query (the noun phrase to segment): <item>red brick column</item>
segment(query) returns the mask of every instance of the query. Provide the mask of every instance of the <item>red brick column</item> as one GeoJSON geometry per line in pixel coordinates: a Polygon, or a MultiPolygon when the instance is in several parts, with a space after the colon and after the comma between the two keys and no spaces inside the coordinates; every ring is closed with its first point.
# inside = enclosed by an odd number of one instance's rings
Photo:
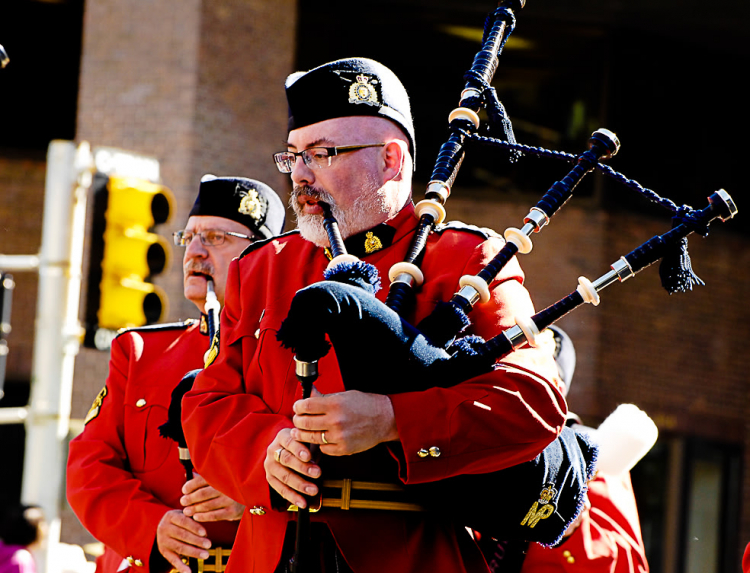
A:
{"type": "MultiPolygon", "coordinates": [[[[160,161],[162,182],[176,193],[176,210],[170,222],[157,230],[166,235],[183,227],[203,174],[246,176],[264,181],[278,191],[285,202],[288,191],[288,179],[277,172],[270,155],[284,146],[287,110],[283,89],[284,80],[293,70],[296,22],[296,2],[288,0],[269,2],[262,0],[86,0],[78,114],[78,141],[87,140],[94,146],[112,146],[155,157],[160,161]]],[[[72,418],[82,418],[107,377],[107,354],[84,349],[77,359],[72,418]]],[[[175,249],[170,271],[155,280],[168,292],[170,305],[168,321],[196,315],[196,308],[182,297],[181,252],[175,249]]],[[[80,543],[87,539],[74,516],[68,514],[63,526],[63,540],[80,543]]]]}

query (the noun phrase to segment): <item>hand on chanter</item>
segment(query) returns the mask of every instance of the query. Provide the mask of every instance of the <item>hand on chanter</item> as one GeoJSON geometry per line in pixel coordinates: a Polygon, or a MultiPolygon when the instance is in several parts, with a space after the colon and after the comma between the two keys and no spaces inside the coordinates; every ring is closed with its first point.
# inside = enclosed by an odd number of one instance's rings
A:
{"type": "Polygon", "coordinates": [[[312,461],[312,453],[308,445],[300,442],[292,438],[292,429],[286,428],[280,431],[267,449],[267,454],[264,464],[267,480],[270,486],[289,502],[301,508],[307,507],[307,502],[302,494],[313,496],[317,494],[319,488],[312,482],[307,480],[302,476],[308,476],[313,479],[321,476],[321,468],[312,461]]]}
{"type": "Polygon", "coordinates": [[[183,513],[199,522],[204,522],[228,520],[239,520],[242,516],[244,509],[244,505],[238,503],[209,485],[207,481],[200,475],[195,473],[193,478],[184,484],[182,490],[183,495],[179,502],[184,506],[183,513]]]}
{"type": "Polygon", "coordinates": [[[295,414],[293,421],[295,428],[291,430],[291,438],[297,441],[318,444],[321,452],[327,455],[338,456],[350,455],[368,450],[383,442],[397,441],[399,437],[392,404],[388,396],[361,392],[354,390],[324,395],[314,388],[311,398],[297,401],[293,407],[295,414]]]}
{"type": "Polygon", "coordinates": [[[212,546],[210,540],[206,537],[207,533],[205,528],[191,518],[183,514],[182,510],[170,510],[165,513],[157,526],[156,539],[159,551],[175,570],[181,573],[191,573],[190,568],[180,560],[182,556],[205,559],[209,557],[208,549],[212,546]]]}

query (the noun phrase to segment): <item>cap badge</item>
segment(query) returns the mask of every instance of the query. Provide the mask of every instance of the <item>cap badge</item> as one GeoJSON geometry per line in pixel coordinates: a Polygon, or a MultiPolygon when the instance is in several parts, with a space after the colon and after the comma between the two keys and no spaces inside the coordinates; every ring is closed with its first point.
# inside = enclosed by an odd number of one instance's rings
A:
{"type": "Polygon", "coordinates": [[[538,501],[535,501],[522,521],[520,525],[527,525],[532,529],[541,519],[546,519],[555,512],[556,506],[552,501],[557,494],[557,491],[553,484],[546,484],[540,493],[538,501]]]}
{"type": "Polygon", "coordinates": [[[380,239],[371,232],[367,232],[364,245],[366,254],[372,253],[382,249],[383,245],[380,239]]]}
{"type": "Polygon", "coordinates": [[[262,206],[257,191],[253,189],[246,190],[238,184],[234,192],[242,197],[239,205],[238,212],[244,215],[248,215],[257,221],[262,217],[262,206]]]}
{"type": "Polygon", "coordinates": [[[378,80],[367,76],[363,74],[358,74],[356,77],[356,82],[352,83],[349,89],[349,103],[358,104],[365,104],[377,106],[379,103],[376,89],[374,84],[378,84],[378,80]]]}

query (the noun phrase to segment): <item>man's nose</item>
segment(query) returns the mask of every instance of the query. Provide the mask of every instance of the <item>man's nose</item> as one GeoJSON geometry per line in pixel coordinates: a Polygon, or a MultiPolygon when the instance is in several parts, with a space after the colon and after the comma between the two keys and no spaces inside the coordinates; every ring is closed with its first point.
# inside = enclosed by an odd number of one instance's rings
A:
{"type": "Polygon", "coordinates": [[[188,244],[186,248],[185,257],[187,259],[197,257],[204,257],[208,255],[207,249],[202,243],[200,236],[196,234],[188,244]]]}
{"type": "Polygon", "coordinates": [[[291,173],[292,182],[296,185],[312,185],[315,180],[315,176],[313,170],[309,168],[302,158],[302,156],[297,156],[291,173]]]}

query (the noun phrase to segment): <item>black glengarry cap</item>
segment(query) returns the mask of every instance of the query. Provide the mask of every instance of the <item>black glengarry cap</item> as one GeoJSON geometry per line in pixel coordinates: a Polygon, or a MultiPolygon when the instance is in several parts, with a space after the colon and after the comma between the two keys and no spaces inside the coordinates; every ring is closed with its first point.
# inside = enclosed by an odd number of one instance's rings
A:
{"type": "Polygon", "coordinates": [[[285,210],[282,202],[274,190],[267,185],[259,181],[241,177],[216,177],[212,175],[205,175],[201,180],[198,196],[188,216],[217,216],[235,221],[247,227],[260,238],[269,238],[282,233],[285,222],[285,210]]]}
{"type": "Polygon", "coordinates": [[[379,62],[364,58],[347,58],[325,64],[306,72],[295,72],[286,79],[286,92],[289,109],[288,131],[330,119],[351,116],[371,116],[387,118],[397,124],[408,137],[413,161],[415,157],[415,142],[413,122],[408,94],[402,83],[392,71],[379,62]]]}

